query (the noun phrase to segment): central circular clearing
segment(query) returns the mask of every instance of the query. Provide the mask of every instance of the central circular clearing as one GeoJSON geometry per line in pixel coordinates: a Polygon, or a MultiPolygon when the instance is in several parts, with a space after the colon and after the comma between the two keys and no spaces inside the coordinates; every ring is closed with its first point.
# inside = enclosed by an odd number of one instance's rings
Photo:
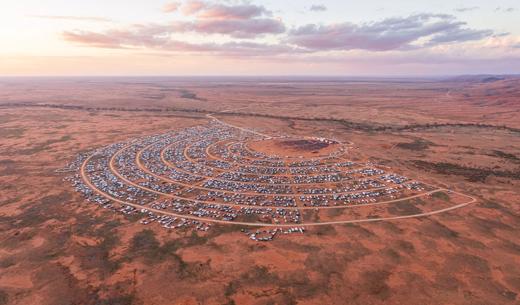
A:
{"type": "Polygon", "coordinates": [[[284,137],[282,138],[274,138],[250,141],[247,145],[249,149],[269,156],[287,158],[317,158],[330,156],[338,152],[342,148],[341,143],[334,140],[319,138],[292,138],[284,137]]]}

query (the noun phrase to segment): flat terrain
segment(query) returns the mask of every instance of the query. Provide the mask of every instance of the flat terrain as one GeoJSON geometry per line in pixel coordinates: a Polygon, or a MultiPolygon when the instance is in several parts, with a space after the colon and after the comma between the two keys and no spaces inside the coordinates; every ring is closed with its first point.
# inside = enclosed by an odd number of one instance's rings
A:
{"type": "MultiPolygon", "coordinates": [[[[520,300],[520,187],[520,78],[463,77],[443,80],[355,79],[213,79],[138,78],[103,79],[0,79],[0,268],[0,304],[517,304],[520,300]],[[383,221],[309,226],[304,234],[284,234],[268,242],[256,242],[243,233],[241,225],[212,223],[208,231],[187,227],[166,229],[156,221],[144,226],[138,213],[121,214],[90,202],[65,179],[76,171],[65,172],[78,155],[119,143],[134,144],[111,151],[104,162],[100,156],[93,158],[100,168],[114,171],[136,184],[144,182],[128,174],[130,169],[124,161],[128,156],[145,170],[159,166],[150,160],[175,163],[175,147],[147,145],[133,140],[183,132],[214,124],[221,120],[221,134],[234,127],[237,134],[214,142],[203,151],[214,158],[221,157],[225,147],[248,143],[243,149],[295,159],[321,157],[335,153],[341,144],[327,144],[314,140],[320,137],[348,145],[345,159],[424,183],[424,192],[436,191],[422,198],[408,189],[399,201],[376,199],[383,204],[366,207],[305,206],[299,199],[294,201],[304,223],[321,223],[411,215],[467,204],[459,208],[433,215],[383,221]],[[231,143],[249,130],[254,133],[235,144],[231,143]],[[156,154],[165,160],[146,157],[156,154]]],[[[198,161],[197,144],[189,142],[181,149],[192,162],[198,161]]],[[[271,221],[241,215],[235,220],[247,223],[271,221]]],[[[188,183],[204,188],[210,173],[198,173],[202,180],[188,183]]],[[[217,169],[213,174],[227,180],[235,178],[217,169]]],[[[192,200],[203,193],[191,192],[179,194],[192,200]]],[[[91,178],[100,176],[95,169],[84,173],[91,178]]]]}

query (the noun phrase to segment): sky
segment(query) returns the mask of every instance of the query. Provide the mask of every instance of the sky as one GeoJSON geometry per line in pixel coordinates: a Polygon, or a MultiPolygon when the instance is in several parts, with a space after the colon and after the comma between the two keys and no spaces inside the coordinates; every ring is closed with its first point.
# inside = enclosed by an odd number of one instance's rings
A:
{"type": "Polygon", "coordinates": [[[520,0],[479,0],[473,1],[451,0],[397,0],[393,1],[371,0],[238,0],[216,1],[190,0],[88,0],[2,0],[0,12],[0,76],[130,76],[274,75],[388,76],[460,75],[465,74],[519,74],[520,68],[520,0]]]}

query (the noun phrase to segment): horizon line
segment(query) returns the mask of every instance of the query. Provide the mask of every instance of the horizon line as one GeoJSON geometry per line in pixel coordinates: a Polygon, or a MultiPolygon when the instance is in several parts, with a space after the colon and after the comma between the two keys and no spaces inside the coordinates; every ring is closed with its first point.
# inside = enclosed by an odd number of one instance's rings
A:
{"type": "Polygon", "coordinates": [[[217,77],[226,78],[278,78],[282,77],[289,78],[416,78],[420,77],[429,78],[456,77],[496,76],[507,77],[516,77],[520,76],[520,72],[518,73],[472,73],[450,74],[419,74],[387,75],[383,74],[365,75],[358,75],[354,74],[350,75],[324,74],[307,74],[303,75],[283,74],[269,74],[261,75],[245,74],[243,75],[239,74],[235,75],[229,74],[220,75],[216,74],[210,74],[202,75],[196,74],[180,75],[170,74],[166,75],[154,74],[130,74],[98,75],[94,74],[76,75],[4,75],[0,75],[0,78],[90,78],[88,77],[97,78],[213,78],[217,77]]]}

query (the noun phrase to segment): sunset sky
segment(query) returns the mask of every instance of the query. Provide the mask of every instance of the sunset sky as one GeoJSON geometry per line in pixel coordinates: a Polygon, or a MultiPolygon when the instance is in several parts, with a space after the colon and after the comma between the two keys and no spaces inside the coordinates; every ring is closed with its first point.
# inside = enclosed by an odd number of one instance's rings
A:
{"type": "Polygon", "coordinates": [[[520,73],[520,4],[519,0],[471,1],[443,0],[354,1],[348,0],[326,0],[318,1],[296,0],[237,1],[91,0],[87,1],[71,0],[3,0],[0,9],[0,76],[36,75],[275,75],[377,75],[386,76],[520,73]]]}

